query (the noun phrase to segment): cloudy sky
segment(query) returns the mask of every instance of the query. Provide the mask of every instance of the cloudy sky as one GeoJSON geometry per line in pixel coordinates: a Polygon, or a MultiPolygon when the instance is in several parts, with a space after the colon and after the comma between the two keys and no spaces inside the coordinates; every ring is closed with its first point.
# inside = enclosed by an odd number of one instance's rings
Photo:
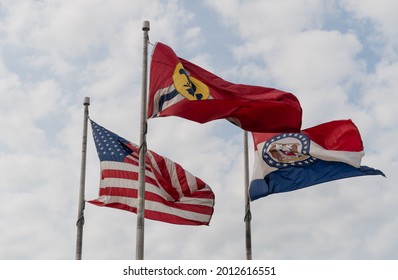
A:
{"type": "MultiPolygon", "coordinates": [[[[222,0],[218,1],[92,0],[0,0],[0,186],[1,190],[0,219],[0,259],[62,259],[75,259],[77,207],[79,188],[84,96],[91,97],[90,116],[96,122],[135,143],[139,143],[139,128],[142,58],[142,22],[149,19],[151,26],[149,35],[152,45],[158,40],[172,47],[178,55],[195,63],[231,82],[273,87],[294,93],[300,100],[303,110],[303,128],[338,119],[352,119],[360,130],[366,148],[362,164],[381,169],[388,177],[374,176],[346,179],[292,192],[268,196],[251,203],[253,259],[398,259],[398,186],[398,148],[395,143],[398,138],[397,109],[398,93],[398,2],[391,0],[298,0],[222,0]]],[[[243,132],[223,119],[202,125],[174,117],[149,119],[148,148],[172,159],[209,184],[216,194],[215,212],[209,227],[178,226],[147,220],[145,224],[145,259],[245,259],[243,177],[243,132]]],[[[136,214],[86,204],[82,259],[135,259],[136,214]]],[[[86,187],[86,199],[97,198],[99,179],[99,162],[89,128],[86,187]]],[[[252,165],[252,141],[249,137],[250,169],[252,165]]]]}

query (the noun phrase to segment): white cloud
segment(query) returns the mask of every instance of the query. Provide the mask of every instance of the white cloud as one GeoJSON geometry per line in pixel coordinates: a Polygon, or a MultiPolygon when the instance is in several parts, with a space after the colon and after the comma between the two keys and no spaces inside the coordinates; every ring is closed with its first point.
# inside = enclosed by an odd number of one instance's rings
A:
{"type": "Polygon", "coordinates": [[[386,0],[381,2],[373,1],[345,0],[340,2],[360,20],[371,20],[374,30],[369,36],[377,36],[377,34],[372,33],[375,32],[381,33],[384,37],[384,43],[396,45],[398,42],[397,40],[398,30],[396,27],[398,24],[398,19],[395,12],[398,8],[398,3],[393,0],[386,0]]]}
{"type": "MultiPolygon", "coordinates": [[[[355,37],[349,34],[345,35],[335,31],[323,31],[316,30],[299,33],[291,36],[280,42],[274,42],[274,46],[270,49],[265,48],[263,55],[269,69],[268,73],[272,75],[278,84],[285,85],[286,87],[296,89],[304,86],[305,89],[318,88],[328,88],[345,81],[349,77],[361,70],[361,62],[355,61],[355,56],[361,50],[361,45],[355,37]]],[[[262,49],[261,45],[258,45],[258,49],[262,49]]]]}
{"type": "MultiPolygon", "coordinates": [[[[337,118],[353,118],[362,133],[366,154],[363,163],[384,170],[388,178],[355,178],[284,194],[274,195],[252,203],[253,257],[259,259],[377,259],[396,258],[397,246],[394,236],[398,223],[391,215],[396,207],[397,189],[392,185],[396,181],[397,151],[391,143],[398,137],[396,127],[395,93],[398,87],[394,74],[397,70],[394,48],[389,48],[390,54],[374,58],[367,50],[379,50],[381,45],[364,37],[357,25],[361,19],[372,18],[369,29],[385,35],[386,44],[394,45],[394,20],[388,11],[386,20],[382,18],[380,8],[351,1],[342,2],[352,13],[347,13],[337,4],[331,7],[323,1],[206,1],[206,8],[196,9],[201,3],[189,4],[183,1],[66,1],[3,1],[0,25],[1,58],[0,63],[0,169],[2,173],[0,185],[4,197],[0,213],[0,225],[4,232],[0,245],[0,259],[74,259],[83,116],[82,97],[91,96],[90,115],[93,120],[137,144],[139,136],[142,48],[142,20],[151,21],[150,40],[167,43],[180,55],[220,75],[224,73],[246,83],[277,87],[294,92],[300,98],[304,111],[304,127],[337,118]],[[347,17],[344,28],[337,22],[324,30],[325,22],[339,17],[347,17]],[[232,55],[224,65],[217,59],[232,50],[232,55]],[[211,40],[221,37],[219,32],[228,37],[228,45],[211,40]],[[214,24],[210,30],[205,23],[208,19],[214,24]],[[209,10],[213,12],[205,15],[197,12],[209,10]]],[[[223,120],[201,125],[177,118],[170,117],[149,120],[148,147],[177,162],[210,185],[216,194],[215,212],[210,227],[184,227],[146,221],[146,259],[244,259],[244,225],[242,132],[237,128],[223,120]]],[[[134,259],[136,218],[134,214],[87,204],[83,255],[85,259],[134,259]]],[[[99,164],[89,127],[86,186],[86,199],[95,198],[98,193],[99,164]]]]}
{"type": "Polygon", "coordinates": [[[396,127],[395,121],[398,117],[398,113],[394,105],[398,98],[396,93],[398,89],[398,81],[394,78],[398,70],[398,63],[391,64],[387,63],[380,63],[376,68],[376,72],[368,77],[367,81],[363,81],[366,85],[366,91],[364,95],[363,102],[364,107],[368,109],[370,113],[378,124],[386,128],[396,127]]]}
{"type": "Polygon", "coordinates": [[[233,1],[207,1],[207,5],[211,6],[216,9],[226,23],[233,26],[245,40],[257,40],[266,37],[275,37],[284,36],[304,30],[313,28],[319,25],[323,11],[323,5],[322,1],[314,0],[294,1],[290,0],[276,1],[243,1],[235,0],[233,1]]]}
{"type": "Polygon", "coordinates": [[[142,2],[135,3],[135,6],[128,5],[129,1],[120,0],[111,2],[107,1],[94,0],[92,1],[64,1],[44,2],[22,1],[14,2],[4,5],[9,13],[4,29],[8,30],[7,34],[12,41],[21,47],[25,44],[47,53],[59,53],[68,58],[77,56],[110,40],[113,33],[119,29],[131,15],[138,14],[141,6],[142,8],[142,2]],[[113,17],[116,13],[119,17],[113,17]]]}

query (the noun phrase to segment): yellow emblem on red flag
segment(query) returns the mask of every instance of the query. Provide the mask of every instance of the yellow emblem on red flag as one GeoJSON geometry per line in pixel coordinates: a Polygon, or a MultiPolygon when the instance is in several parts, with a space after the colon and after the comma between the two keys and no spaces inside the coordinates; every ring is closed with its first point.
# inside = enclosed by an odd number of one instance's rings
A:
{"type": "Polygon", "coordinates": [[[179,93],[189,100],[201,100],[208,99],[210,95],[210,91],[206,84],[197,79],[193,77],[190,77],[186,70],[183,67],[182,63],[178,63],[175,68],[173,75],[173,82],[176,89],[179,93]]]}

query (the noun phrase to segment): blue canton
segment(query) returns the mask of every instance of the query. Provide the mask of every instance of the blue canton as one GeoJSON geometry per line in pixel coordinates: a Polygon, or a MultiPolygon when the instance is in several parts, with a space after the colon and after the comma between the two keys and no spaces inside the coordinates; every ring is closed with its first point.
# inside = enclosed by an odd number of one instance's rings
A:
{"type": "Polygon", "coordinates": [[[93,136],[99,158],[102,161],[114,161],[123,162],[126,156],[134,152],[124,144],[129,142],[128,141],[114,133],[108,130],[94,122],[95,121],[90,120],[92,126],[93,136]]]}

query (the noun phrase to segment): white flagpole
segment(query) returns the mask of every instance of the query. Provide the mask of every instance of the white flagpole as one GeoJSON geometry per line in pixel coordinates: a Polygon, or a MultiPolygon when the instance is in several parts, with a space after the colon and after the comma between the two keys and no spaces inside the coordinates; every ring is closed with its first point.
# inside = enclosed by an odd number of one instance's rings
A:
{"type": "Polygon", "coordinates": [[[139,178],[138,201],[137,212],[136,247],[136,260],[144,260],[144,225],[145,217],[144,219],[145,199],[145,168],[146,146],[147,120],[147,81],[148,47],[149,38],[148,33],[150,29],[150,25],[149,21],[144,21],[142,29],[143,31],[143,54],[142,77],[141,114],[140,138],[139,161],[139,178]]]}
{"type": "Polygon", "coordinates": [[[77,227],[76,255],[76,260],[81,260],[82,256],[82,245],[83,233],[84,219],[85,197],[85,181],[86,165],[87,143],[87,127],[89,112],[88,107],[90,104],[90,98],[85,96],[83,104],[85,106],[84,111],[83,131],[82,144],[81,170],[80,179],[80,187],[78,207],[78,216],[76,225],[77,227]]]}
{"type": "Polygon", "coordinates": [[[246,251],[246,257],[247,261],[252,259],[252,255],[251,232],[251,218],[250,203],[248,190],[249,184],[249,172],[248,161],[249,163],[248,156],[248,132],[244,131],[244,183],[245,207],[245,215],[244,219],[245,223],[245,229],[246,251]]]}

